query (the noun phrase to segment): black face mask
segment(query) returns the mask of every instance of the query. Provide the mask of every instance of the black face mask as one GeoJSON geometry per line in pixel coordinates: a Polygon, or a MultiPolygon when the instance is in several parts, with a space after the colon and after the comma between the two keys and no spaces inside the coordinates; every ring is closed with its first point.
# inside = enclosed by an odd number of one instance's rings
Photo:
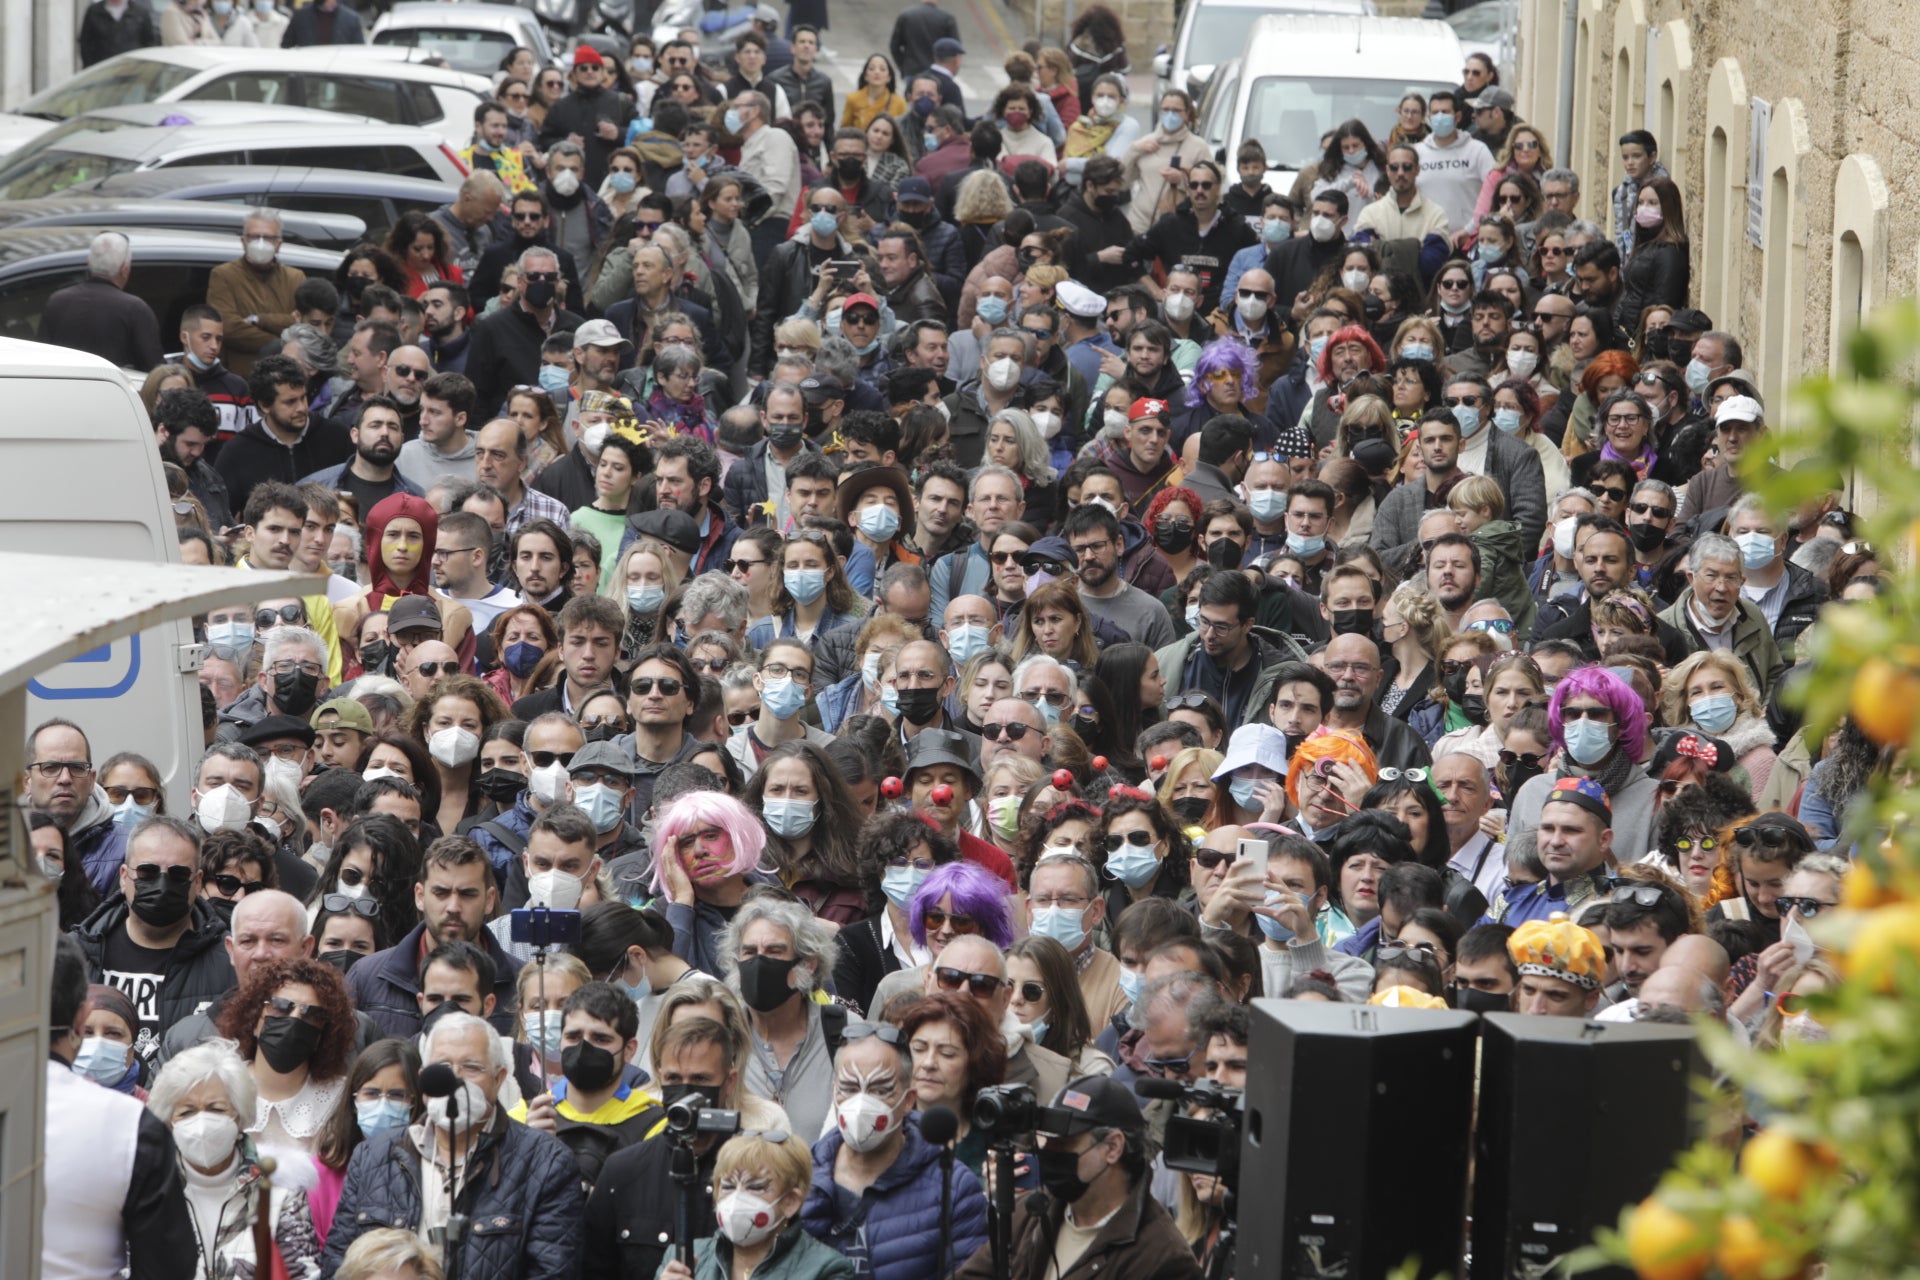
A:
{"type": "Polygon", "coordinates": [[[1665,360],[1669,358],[1670,350],[1670,339],[1666,327],[1650,330],[1646,335],[1644,344],[1645,356],[1658,360],[1665,360]]]}
{"type": "Polygon", "coordinates": [[[1465,691],[1466,677],[1465,670],[1451,675],[1442,675],[1442,686],[1450,702],[1459,705],[1467,695],[1465,691]]]}
{"type": "Polygon", "coordinates": [[[1455,1007],[1459,1010],[1483,1014],[1512,1012],[1511,994],[1486,992],[1472,987],[1455,987],[1455,1007]]]}
{"type": "Polygon", "coordinates": [[[382,638],[374,638],[363,642],[359,649],[361,665],[365,672],[383,674],[391,649],[388,641],[382,638]]]}
{"type": "Polygon", "coordinates": [[[1332,611],[1331,629],[1333,635],[1371,635],[1376,625],[1376,619],[1371,609],[1342,609],[1332,611]]]}
{"type": "Polygon", "coordinates": [[[544,309],[553,304],[557,295],[557,281],[549,280],[527,280],[523,287],[523,296],[528,305],[535,309],[544,309]]]}
{"type": "Polygon", "coordinates": [[[1685,340],[1669,338],[1667,345],[1667,359],[1683,367],[1691,360],[1695,340],[1685,340]]]}
{"type": "Polygon", "coordinates": [[[1204,816],[1209,806],[1209,799],[1204,796],[1185,796],[1173,801],[1172,808],[1176,816],[1184,823],[1191,824],[1199,822],[1204,816]]]}
{"type": "Polygon", "coordinates": [[[611,740],[624,732],[619,726],[611,724],[602,724],[586,730],[582,733],[584,739],[587,743],[611,740]]]}
{"type": "Polygon", "coordinates": [[[856,184],[865,174],[865,161],[859,158],[840,158],[835,161],[835,172],[841,183],[848,185],[856,184]]]}
{"type": "Polygon", "coordinates": [[[750,1009],[765,1014],[779,1008],[799,992],[789,984],[788,977],[799,961],[765,956],[754,956],[739,962],[738,967],[742,997],[750,1009]]]}
{"type": "Polygon", "coordinates": [[[1111,213],[1121,206],[1121,193],[1107,193],[1093,197],[1093,208],[1102,213],[1111,213]]]}
{"type": "Polygon", "coordinates": [[[923,726],[929,723],[939,714],[939,688],[900,690],[897,698],[900,714],[911,723],[917,726],[923,726]]]}
{"type": "Polygon", "coordinates": [[[1089,1189],[1089,1183],[1080,1177],[1078,1170],[1080,1158],[1085,1152],[1068,1152],[1055,1147],[1047,1147],[1038,1151],[1038,1168],[1042,1186],[1050,1194],[1064,1203],[1070,1204],[1078,1201],[1089,1189]]]}
{"type": "Polygon", "coordinates": [[[355,302],[359,301],[366,289],[377,282],[370,278],[358,275],[349,275],[346,282],[349,299],[355,302]]]}
{"type": "Polygon", "coordinates": [[[319,676],[297,670],[274,676],[274,701],[281,711],[292,716],[305,718],[314,708],[319,676]]]}
{"type": "Polygon", "coordinates": [[[1016,248],[1016,260],[1020,269],[1024,271],[1034,266],[1038,258],[1038,252],[1032,249],[1016,248]]]}
{"type": "Polygon", "coordinates": [[[192,883],[176,883],[163,874],[152,879],[136,881],[135,896],[130,909],[142,922],[155,928],[164,929],[174,926],[187,916],[192,906],[192,883]]]}
{"type": "Polygon", "coordinates": [[[1214,540],[1207,548],[1207,558],[1210,565],[1217,569],[1238,569],[1245,550],[1234,539],[1222,537],[1214,540]]]}
{"type": "Polygon", "coordinates": [[[782,424],[769,425],[767,436],[770,446],[783,452],[790,451],[800,446],[805,428],[799,424],[782,424]]]}
{"type": "Polygon", "coordinates": [[[614,1081],[621,1067],[612,1052],[583,1041],[563,1048],[561,1058],[563,1074],[571,1085],[588,1092],[598,1091],[614,1081]]]}
{"type": "Polygon", "coordinates": [[[1506,781],[1503,798],[1510,804],[1523,786],[1529,781],[1543,772],[1542,765],[1528,765],[1517,762],[1505,767],[1506,781]]]}
{"type": "Polygon", "coordinates": [[[232,916],[238,900],[221,898],[216,896],[209,896],[204,899],[217,918],[230,926],[232,916]]]}
{"type": "Polygon", "coordinates": [[[483,794],[497,805],[506,806],[512,804],[528,784],[525,776],[512,770],[495,768],[482,772],[474,781],[483,794]]]}
{"type": "Polygon", "coordinates": [[[1156,546],[1170,554],[1177,554],[1187,551],[1194,541],[1194,530],[1191,524],[1162,519],[1156,526],[1153,538],[1156,546]]]}
{"type": "Polygon", "coordinates": [[[364,953],[348,949],[341,949],[319,953],[318,960],[335,968],[344,975],[360,960],[364,957],[364,953]]]}
{"type": "Polygon", "coordinates": [[[1666,530],[1649,522],[1636,524],[1630,523],[1627,528],[1634,547],[1640,552],[1650,552],[1660,547],[1666,539],[1666,530]]]}
{"type": "Polygon", "coordinates": [[[294,1071],[311,1059],[320,1042],[322,1029],[304,1019],[290,1016],[269,1016],[257,1038],[259,1050],[273,1070],[283,1073],[294,1071]]]}
{"type": "Polygon", "coordinates": [[[684,1099],[696,1100],[699,1105],[706,1108],[716,1108],[720,1105],[718,1087],[687,1082],[677,1082],[662,1086],[659,1091],[663,1105],[670,1107],[684,1099]]]}
{"type": "Polygon", "coordinates": [[[1459,700],[1460,709],[1472,724],[1483,727],[1487,722],[1487,710],[1484,694],[1465,694],[1459,700]]]}
{"type": "Polygon", "coordinates": [[[918,230],[923,230],[934,222],[937,216],[935,210],[929,209],[923,211],[911,213],[903,210],[897,210],[897,217],[899,221],[918,230]]]}

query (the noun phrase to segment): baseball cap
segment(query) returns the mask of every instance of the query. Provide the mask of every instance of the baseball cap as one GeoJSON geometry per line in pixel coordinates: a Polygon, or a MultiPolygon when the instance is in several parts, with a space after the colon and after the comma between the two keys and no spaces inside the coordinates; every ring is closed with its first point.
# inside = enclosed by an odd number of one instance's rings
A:
{"type": "Polygon", "coordinates": [[[589,743],[574,753],[567,767],[569,773],[591,767],[611,769],[630,777],[638,774],[638,764],[633,753],[618,746],[608,739],[589,743]]]}
{"type": "Polygon", "coordinates": [[[1090,319],[1102,317],[1106,308],[1104,296],[1077,281],[1067,280],[1055,286],[1055,296],[1065,310],[1078,317],[1090,319]]]}
{"type": "Polygon", "coordinates": [[[1692,308],[1683,308],[1670,314],[1668,327],[1670,332],[1686,332],[1703,333],[1713,328],[1712,320],[1705,312],[1692,308]]]}
{"type": "Polygon", "coordinates": [[[1285,736],[1279,729],[1267,724],[1244,724],[1235,729],[1230,740],[1228,752],[1211,777],[1217,781],[1226,778],[1238,769],[1251,765],[1262,765],[1281,777],[1287,775],[1288,753],[1285,736]]]}
{"type": "Polygon", "coordinates": [[[632,343],[620,334],[611,321],[603,319],[586,321],[575,330],[574,347],[610,347],[628,349],[632,347],[632,343]]]}
{"type": "Polygon", "coordinates": [[[931,202],[934,198],[934,192],[931,184],[925,177],[911,176],[900,182],[895,191],[896,202],[908,201],[921,202],[931,202]]]}
{"type": "Polygon", "coordinates": [[[818,373],[806,377],[799,385],[806,403],[818,405],[837,400],[844,400],[847,390],[837,377],[831,374],[818,373]]]}
{"type": "Polygon", "coordinates": [[[444,629],[442,619],[435,604],[430,598],[422,596],[406,596],[393,603],[388,612],[390,634],[398,634],[406,630],[423,629],[440,632],[444,629]]]}
{"type": "Polygon", "coordinates": [[[312,714],[310,723],[314,730],[340,728],[352,729],[370,735],[374,730],[370,713],[361,703],[351,698],[336,698],[319,706],[312,714]]]}
{"type": "Polygon", "coordinates": [[[250,747],[281,739],[295,739],[310,747],[317,737],[315,730],[306,721],[292,715],[277,714],[265,716],[241,731],[238,741],[250,747]]]}
{"type": "Polygon", "coordinates": [[[1498,86],[1490,86],[1482,91],[1478,97],[1469,100],[1468,105],[1473,110],[1499,108],[1511,111],[1515,105],[1514,96],[1507,90],[1498,86]]]}
{"type": "Polygon", "coordinates": [[[871,308],[877,315],[881,309],[879,301],[873,294],[866,292],[859,292],[848,297],[843,304],[842,314],[856,306],[865,306],[871,308]]]}
{"type": "Polygon", "coordinates": [[[762,24],[778,25],[780,21],[780,13],[769,4],[760,4],[755,8],[754,15],[755,21],[762,24]]]}
{"type": "Polygon", "coordinates": [[[1038,1129],[1052,1136],[1068,1136],[1104,1129],[1117,1129],[1129,1134],[1140,1134],[1145,1128],[1144,1117],[1132,1089],[1106,1076],[1082,1076],[1069,1082],[1040,1116],[1038,1129]]]}
{"type": "Polygon", "coordinates": [[[935,41],[933,47],[933,53],[936,60],[967,53],[959,39],[951,37],[942,37],[935,41]]]}
{"type": "Polygon", "coordinates": [[[1751,397],[1743,395],[1736,395],[1721,403],[1715,414],[1716,427],[1732,421],[1754,423],[1763,421],[1763,412],[1758,402],[1751,397]]]}

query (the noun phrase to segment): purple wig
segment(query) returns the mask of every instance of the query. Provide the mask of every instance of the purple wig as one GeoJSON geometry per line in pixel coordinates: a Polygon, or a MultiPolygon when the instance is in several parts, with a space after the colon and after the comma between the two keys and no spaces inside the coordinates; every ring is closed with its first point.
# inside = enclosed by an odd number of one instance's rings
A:
{"type": "Polygon", "coordinates": [[[910,905],[910,933],[916,945],[926,946],[925,912],[950,894],[954,913],[971,917],[976,923],[978,933],[1004,950],[1013,943],[1014,937],[1007,886],[999,877],[963,859],[936,867],[915,892],[910,905]]]}
{"type": "Polygon", "coordinates": [[[1225,370],[1239,374],[1241,399],[1252,399],[1259,394],[1258,381],[1259,371],[1258,358],[1252,347],[1237,337],[1220,337],[1204,346],[1194,368],[1192,380],[1186,391],[1189,406],[1204,403],[1207,379],[1215,372],[1225,370]]]}
{"type": "Polygon", "coordinates": [[[652,887],[657,892],[664,892],[667,887],[660,868],[666,858],[677,856],[674,845],[681,835],[715,826],[728,834],[734,856],[729,875],[745,875],[760,868],[767,832],[753,812],[737,800],[720,791],[696,790],[685,793],[671,801],[656,817],[654,835],[654,860],[652,887]]]}
{"type": "Polygon", "coordinates": [[[1598,666],[1587,666],[1570,671],[1555,688],[1548,709],[1552,745],[1555,750],[1565,749],[1561,708],[1570,697],[1588,696],[1610,707],[1618,729],[1617,743],[1629,760],[1636,764],[1642,761],[1648,725],[1646,710],[1639,696],[1630,686],[1606,669],[1598,666]]]}

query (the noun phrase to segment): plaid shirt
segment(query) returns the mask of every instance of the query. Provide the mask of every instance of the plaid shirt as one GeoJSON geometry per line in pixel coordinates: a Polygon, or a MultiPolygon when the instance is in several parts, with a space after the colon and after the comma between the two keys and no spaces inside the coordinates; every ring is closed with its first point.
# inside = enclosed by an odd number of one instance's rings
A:
{"type": "Polygon", "coordinates": [[[560,501],[546,494],[523,485],[523,501],[508,513],[506,524],[508,534],[515,533],[526,524],[539,519],[548,519],[564,530],[570,526],[570,512],[560,501]]]}

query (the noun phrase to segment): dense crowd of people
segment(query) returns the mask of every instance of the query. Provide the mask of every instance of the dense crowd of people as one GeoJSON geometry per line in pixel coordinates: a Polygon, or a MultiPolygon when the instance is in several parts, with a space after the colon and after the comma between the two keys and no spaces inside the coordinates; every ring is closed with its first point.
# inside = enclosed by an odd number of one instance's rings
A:
{"type": "MultiPolygon", "coordinates": [[[[1836,979],[1803,924],[1838,902],[1850,805],[1890,763],[1857,729],[1811,737],[1782,698],[1811,624],[1883,589],[1879,560],[1814,462],[1787,517],[1747,493],[1740,460],[1769,452],[1767,411],[1739,336],[1691,306],[1687,213],[1648,133],[1621,136],[1618,188],[1558,165],[1485,59],[1385,119],[1339,121],[1288,187],[1258,139],[1216,162],[1180,89],[1134,104],[1118,18],[1085,8],[1067,45],[1013,54],[991,102],[966,101],[954,18],[917,3],[849,85],[820,70],[820,30],[765,9],[720,69],[690,40],[633,39],[623,60],[582,44],[553,68],[516,49],[479,111],[457,199],[349,252],[332,280],[281,265],[278,214],[261,208],[144,390],[175,501],[183,561],[321,574],[324,592],[210,608],[202,623],[205,748],[180,815],[155,764],[57,718],[32,729],[26,786],[34,849],[58,896],[46,1274],[251,1277],[270,1249],[287,1276],[631,1279],[988,1276],[995,1131],[972,1110],[983,1089],[1029,1085],[1043,1108],[1009,1231],[1020,1276],[1185,1276],[1212,1265],[1227,1207],[1220,1179],[1168,1169],[1160,1150],[1174,1103],[1137,1094],[1142,1078],[1243,1086],[1254,997],[1656,1021],[1716,1016],[1761,1046],[1822,1033],[1799,999],[1836,979]]],[[[93,307],[50,307],[52,339],[126,359],[93,307]]],[[[89,290],[126,284],[127,241],[95,241],[89,290]]]]}

